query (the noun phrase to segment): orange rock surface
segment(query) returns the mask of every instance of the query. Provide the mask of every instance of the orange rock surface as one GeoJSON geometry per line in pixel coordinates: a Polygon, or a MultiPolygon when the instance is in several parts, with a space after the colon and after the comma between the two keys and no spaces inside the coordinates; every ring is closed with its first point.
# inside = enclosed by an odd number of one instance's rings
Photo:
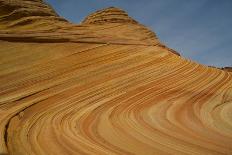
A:
{"type": "Polygon", "coordinates": [[[232,155],[232,74],[218,69],[201,65],[182,57],[175,51],[162,44],[153,32],[127,15],[125,11],[113,7],[98,11],[90,15],[80,24],[73,24],[58,16],[52,8],[41,0],[0,0],[0,117],[0,154],[21,155],[117,155],[163,155],[172,154],[179,155],[183,154],[190,155],[232,155]]]}

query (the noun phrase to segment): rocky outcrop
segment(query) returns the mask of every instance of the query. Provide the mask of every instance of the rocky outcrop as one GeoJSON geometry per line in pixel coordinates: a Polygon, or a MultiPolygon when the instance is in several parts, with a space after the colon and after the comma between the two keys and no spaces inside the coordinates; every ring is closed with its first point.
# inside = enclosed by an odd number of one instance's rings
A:
{"type": "Polygon", "coordinates": [[[1,8],[3,8],[0,14],[0,24],[0,39],[2,40],[20,42],[52,42],[50,43],[59,42],[84,42],[104,44],[134,44],[149,45],[153,46],[161,44],[155,34],[150,30],[144,26],[140,24],[128,16],[126,12],[120,9],[112,7],[101,10],[86,17],[86,19],[80,24],[73,24],[68,22],[64,19],[58,16],[54,11],[48,4],[42,3],[42,1],[18,0],[14,0],[10,1],[0,0],[1,8]],[[116,32],[118,33],[111,33],[116,32]]]}
{"type": "Polygon", "coordinates": [[[58,16],[54,10],[47,4],[44,3],[40,0],[0,0],[0,19],[1,29],[10,29],[19,28],[23,29],[24,27],[28,28],[28,26],[33,25],[31,28],[35,29],[49,24],[53,25],[55,21],[56,22],[62,22],[66,21],[66,20],[58,16]]]}
{"type": "Polygon", "coordinates": [[[77,25],[68,22],[60,17],[46,4],[39,0],[7,1],[0,0],[1,13],[0,32],[0,137],[0,154],[23,155],[37,154],[42,155],[50,154],[59,155],[73,154],[78,155],[88,154],[93,155],[156,155],[176,154],[211,155],[232,154],[231,146],[232,142],[231,112],[232,106],[232,74],[218,69],[201,65],[179,56],[177,52],[163,45],[152,31],[135,21],[123,11],[117,8],[110,8],[99,11],[88,16],[81,24],[77,25]],[[23,10],[18,17],[13,13],[23,10]],[[32,19],[31,22],[24,22],[17,24],[28,19],[32,19]]]}
{"type": "Polygon", "coordinates": [[[222,71],[232,72],[232,67],[223,67],[219,68],[221,67],[210,66],[209,67],[217,69],[224,70],[222,71]]]}
{"type": "Polygon", "coordinates": [[[222,70],[230,72],[232,72],[232,67],[223,67],[222,70]]]}

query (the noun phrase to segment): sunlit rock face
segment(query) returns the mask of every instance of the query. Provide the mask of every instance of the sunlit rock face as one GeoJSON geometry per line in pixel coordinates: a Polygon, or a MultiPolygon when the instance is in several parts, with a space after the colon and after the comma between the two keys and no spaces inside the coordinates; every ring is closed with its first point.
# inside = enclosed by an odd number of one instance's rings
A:
{"type": "Polygon", "coordinates": [[[232,155],[232,74],[218,69],[201,65],[181,57],[179,53],[163,45],[153,32],[130,17],[121,9],[112,7],[98,11],[90,15],[80,24],[72,24],[56,14],[50,6],[40,0],[0,0],[0,117],[0,154],[23,155],[64,155],[68,154],[79,155],[161,155],[174,154],[213,155],[232,155]]]}

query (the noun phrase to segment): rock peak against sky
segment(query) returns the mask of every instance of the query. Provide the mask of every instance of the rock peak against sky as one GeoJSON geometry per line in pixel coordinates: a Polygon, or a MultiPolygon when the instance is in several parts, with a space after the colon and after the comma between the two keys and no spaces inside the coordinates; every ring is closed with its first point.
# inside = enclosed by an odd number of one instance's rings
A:
{"type": "Polygon", "coordinates": [[[56,10],[60,15],[75,23],[80,23],[86,16],[88,14],[97,10],[111,6],[115,6],[127,11],[135,20],[149,27],[156,33],[160,40],[170,47],[181,53],[185,57],[198,62],[202,64],[219,67],[232,66],[232,42],[231,44],[232,36],[232,30],[231,32],[232,22],[231,18],[232,10],[232,1],[228,0],[219,1],[217,0],[203,0],[199,1],[193,0],[146,0],[142,1],[124,0],[106,0],[108,1],[96,0],[92,1],[72,0],[59,1],[55,0],[47,0],[56,10]]]}
{"type": "Polygon", "coordinates": [[[5,16],[0,22],[5,30],[0,31],[0,37],[2,40],[11,41],[38,42],[86,42],[103,44],[107,43],[122,44],[129,44],[152,45],[159,45],[164,47],[171,52],[178,55],[180,54],[175,51],[168,48],[160,42],[155,33],[143,25],[139,23],[129,16],[126,12],[119,8],[114,7],[110,7],[97,11],[86,16],[86,17],[81,24],[73,24],[58,15],[50,6],[45,3],[34,1],[25,1],[15,0],[11,2],[7,1],[0,1],[3,6],[7,6],[8,10],[12,11],[4,11],[0,12],[5,16]],[[116,32],[118,33],[111,33],[116,32]]]}
{"type": "Polygon", "coordinates": [[[11,41],[38,42],[91,42],[103,44],[106,43],[129,44],[152,45],[159,45],[173,53],[177,55],[181,55],[179,53],[167,47],[162,43],[160,42],[155,33],[143,25],[139,23],[132,18],[123,10],[119,8],[114,7],[110,7],[96,11],[87,16],[80,24],[74,24],[70,23],[66,20],[58,15],[48,4],[35,1],[25,1],[15,0],[11,2],[7,1],[0,1],[3,6],[7,6],[8,11],[4,11],[0,12],[7,18],[3,18],[0,22],[5,30],[0,31],[0,37],[2,40],[11,41]],[[118,33],[111,33],[116,32],[118,33]]]}

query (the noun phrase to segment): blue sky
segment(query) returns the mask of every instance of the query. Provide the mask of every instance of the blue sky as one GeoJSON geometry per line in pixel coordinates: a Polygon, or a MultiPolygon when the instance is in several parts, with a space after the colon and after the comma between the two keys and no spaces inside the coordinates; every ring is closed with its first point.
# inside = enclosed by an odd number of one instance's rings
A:
{"type": "Polygon", "coordinates": [[[172,48],[181,53],[181,55],[185,57],[205,65],[211,65],[219,67],[226,66],[232,66],[232,0],[46,0],[56,11],[59,15],[74,23],[79,23],[89,14],[97,10],[112,6],[118,7],[127,11],[129,15],[141,23],[147,26],[155,32],[161,41],[171,48],[172,48]]]}

